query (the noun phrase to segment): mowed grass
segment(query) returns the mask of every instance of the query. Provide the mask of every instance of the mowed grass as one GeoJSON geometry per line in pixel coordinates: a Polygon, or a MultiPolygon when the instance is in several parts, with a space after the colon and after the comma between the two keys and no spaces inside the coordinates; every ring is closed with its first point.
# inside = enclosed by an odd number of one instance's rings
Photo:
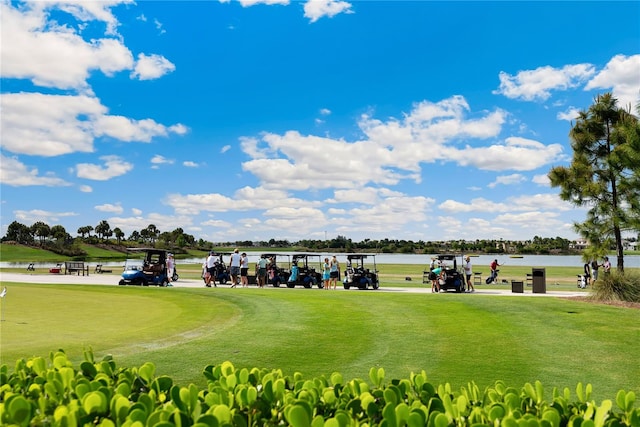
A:
{"type": "Polygon", "coordinates": [[[540,379],[548,390],[554,387],[568,387],[573,391],[578,382],[593,384],[596,399],[613,398],[619,389],[639,391],[640,366],[635,355],[640,354],[640,311],[565,299],[453,294],[417,294],[368,291],[335,292],[316,289],[144,288],[111,286],[49,285],[3,283],[9,290],[2,302],[2,323],[0,341],[2,362],[12,367],[15,360],[36,355],[47,356],[50,350],[63,349],[75,360],[81,360],[83,349],[91,347],[98,358],[111,353],[120,366],[138,366],[147,361],[155,362],[159,374],[169,375],[180,384],[205,384],[202,368],[228,360],[238,367],[282,368],[285,373],[301,372],[308,377],[340,372],[347,378],[366,378],[370,367],[384,367],[388,378],[407,378],[410,373],[425,370],[433,384],[448,382],[457,388],[473,380],[483,388],[499,379],[515,386],[540,379]]]}

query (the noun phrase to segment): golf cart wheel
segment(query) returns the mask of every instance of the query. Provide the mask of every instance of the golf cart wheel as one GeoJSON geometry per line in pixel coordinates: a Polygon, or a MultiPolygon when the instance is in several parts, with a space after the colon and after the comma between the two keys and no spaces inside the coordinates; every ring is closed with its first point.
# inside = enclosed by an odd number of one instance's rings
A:
{"type": "Polygon", "coordinates": [[[306,282],[303,284],[304,288],[308,289],[312,288],[312,286],[311,282],[306,282]]]}
{"type": "Polygon", "coordinates": [[[319,289],[323,289],[324,288],[324,284],[322,283],[318,283],[317,286],[319,289]]]}
{"type": "Polygon", "coordinates": [[[122,286],[126,285],[126,283],[123,279],[119,281],[119,285],[122,286]]]}
{"type": "Polygon", "coordinates": [[[348,290],[350,289],[350,285],[346,283],[343,284],[344,289],[348,290]]]}
{"type": "Polygon", "coordinates": [[[376,281],[373,285],[373,289],[376,290],[379,288],[379,283],[377,282],[376,281]]]}
{"type": "Polygon", "coordinates": [[[223,285],[226,284],[227,280],[225,277],[222,277],[219,281],[219,283],[223,285]]]}
{"type": "Polygon", "coordinates": [[[287,283],[287,287],[290,288],[294,288],[295,286],[295,284],[293,283],[287,283]]]}

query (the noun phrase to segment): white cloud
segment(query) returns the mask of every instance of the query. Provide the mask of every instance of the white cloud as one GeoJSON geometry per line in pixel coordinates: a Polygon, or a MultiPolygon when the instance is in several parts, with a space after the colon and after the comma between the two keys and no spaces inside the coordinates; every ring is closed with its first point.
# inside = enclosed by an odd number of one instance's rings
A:
{"type": "Polygon", "coordinates": [[[71,212],[54,212],[43,210],[37,209],[27,211],[23,210],[17,210],[13,212],[17,221],[27,224],[34,223],[38,221],[42,221],[51,225],[56,225],[62,218],[73,217],[78,216],[77,213],[71,212]]]}
{"type": "Polygon", "coordinates": [[[93,188],[91,186],[87,185],[80,185],[79,188],[80,191],[85,193],[89,193],[93,192],[93,188]]]}
{"type": "Polygon", "coordinates": [[[482,146],[478,143],[479,139],[495,138],[501,131],[507,115],[504,111],[498,110],[467,118],[469,106],[463,97],[455,96],[436,103],[425,101],[414,104],[412,110],[401,119],[382,121],[364,114],[358,124],[365,138],[351,142],[340,139],[310,135],[303,135],[296,131],[288,131],[281,135],[263,132],[260,137],[240,137],[240,148],[252,159],[242,164],[243,169],[259,178],[265,188],[306,190],[328,188],[345,189],[363,187],[368,184],[394,185],[403,180],[410,179],[420,183],[422,163],[453,162],[463,166],[495,171],[512,170],[521,171],[532,170],[563,158],[561,144],[546,145],[534,140],[517,137],[507,137],[504,141],[482,146]],[[473,147],[461,143],[468,140],[475,142],[473,147]],[[334,159],[340,159],[338,166],[334,159]]]}
{"type": "Polygon", "coordinates": [[[545,186],[549,187],[550,185],[550,181],[547,175],[545,174],[539,174],[541,175],[536,175],[532,178],[532,182],[533,182],[541,186],[545,186]]]}
{"type": "Polygon", "coordinates": [[[133,215],[138,216],[142,215],[143,211],[139,209],[135,208],[132,208],[131,211],[133,215]]]}
{"type": "Polygon", "coordinates": [[[30,168],[21,162],[15,157],[8,157],[0,154],[0,182],[4,185],[19,187],[26,186],[46,186],[51,187],[68,186],[72,184],[52,174],[40,175],[37,168],[30,168]]]}
{"type": "Polygon", "coordinates": [[[220,153],[223,154],[230,150],[231,149],[231,145],[225,145],[220,149],[220,153]]]}
{"type": "Polygon", "coordinates": [[[77,175],[80,178],[102,181],[105,181],[115,177],[123,175],[133,169],[133,164],[127,162],[117,156],[104,156],[99,158],[104,161],[104,166],[93,164],[83,163],[76,165],[77,175]]]}
{"type": "Polygon", "coordinates": [[[500,84],[499,89],[492,92],[495,94],[501,94],[512,99],[521,99],[526,101],[541,100],[545,100],[549,98],[552,90],[564,90],[576,87],[593,75],[595,71],[593,64],[581,64],[567,65],[561,68],[554,68],[550,66],[540,67],[534,70],[529,70],[519,71],[515,76],[502,71],[499,74],[500,84]]]}
{"type": "Polygon", "coordinates": [[[620,55],[614,56],[607,64],[604,69],[598,72],[585,86],[585,90],[598,89],[607,89],[612,88],[614,97],[618,98],[618,105],[625,108],[630,104],[633,113],[640,99],[640,54],[630,56],[620,55]]]}
{"type": "Polygon", "coordinates": [[[117,38],[97,38],[88,42],[82,39],[77,30],[72,29],[68,24],[62,27],[49,20],[48,8],[61,7],[74,15],[78,20],[98,20],[108,23],[108,34],[115,32],[117,22],[109,10],[111,6],[121,2],[68,2],[63,3],[53,2],[32,2],[23,4],[20,8],[13,7],[7,2],[0,3],[0,16],[2,16],[2,78],[29,78],[35,85],[65,89],[86,89],[90,71],[96,69],[107,75],[133,67],[133,59],[130,51],[117,38]]]}
{"type": "Polygon", "coordinates": [[[290,207],[304,205],[312,206],[321,204],[318,202],[306,201],[291,196],[288,192],[260,187],[254,188],[248,186],[238,189],[234,194],[232,198],[218,193],[194,194],[180,195],[182,194],[170,194],[165,198],[165,203],[175,209],[179,214],[188,215],[194,215],[203,211],[208,212],[244,211],[257,210],[265,210],[280,206],[283,207],[290,207]]]}
{"type": "Polygon", "coordinates": [[[44,156],[54,156],[76,152],[92,152],[95,137],[106,136],[125,141],[134,141],[149,142],[153,138],[159,136],[167,136],[171,133],[184,133],[186,128],[181,125],[167,127],[150,119],[135,120],[120,116],[108,116],[106,107],[95,97],[83,95],[53,95],[21,92],[4,94],[0,98],[2,113],[0,117],[0,125],[3,131],[3,149],[14,153],[44,156]]]}
{"type": "Polygon", "coordinates": [[[137,78],[140,80],[147,80],[156,79],[175,70],[175,65],[162,56],[157,54],[147,55],[140,53],[134,69],[131,74],[132,78],[137,78]]]}
{"type": "Polygon", "coordinates": [[[494,188],[498,185],[514,185],[526,181],[526,179],[523,175],[519,174],[513,174],[509,175],[498,176],[495,181],[487,185],[490,188],[494,188]]]}
{"type": "Polygon", "coordinates": [[[152,157],[151,162],[151,163],[156,165],[165,164],[173,164],[175,161],[172,159],[168,159],[161,155],[156,155],[152,157]]]}
{"type": "Polygon", "coordinates": [[[119,204],[101,204],[103,205],[98,205],[93,208],[95,209],[102,212],[107,212],[111,213],[120,214],[124,211],[121,205],[119,204]]]}
{"type": "Polygon", "coordinates": [[[175,230],[178,226],[184,229],[190,227],[193,223],[193,218],[189,216],[179,216],[167,215],[156,213],[152,213],[143,217],[141,212],[134,213],[135,217],[111,217],[106,219],[113,229],[117,227],[121,229],[125,234],[129,234],[135,230],[139,231],[142,229],[147,228],[149,224],[153,224],[161,231],[170,231],[175,230]]]}
{"type": "Polygon", "coordinates": [[[335,0],[308,0],[304,5],[304,17],[309,18],[312,23],[315,22],[324,16],[331,17],[341,13],[354,13],[351,9],[351,4],[345,1],[335,0]]]}
{"type": "Polygon", "coordinates": [[[195,168],[199,167],[199,164],[192,161],[184,161],[183,164],[183,166],[190,168],[195,168]]]}
{"type": "Polygon", "coordinates": [[[580,110],[574,107],[570,107],[570,108],[563,112],[559,112],[556,117],[560,120],[564,120],[569,121],[575,120],[578,117],[580,110]]]}
{"type": "Polygon", "coordinates": [[[320,114],[324,116],[330,115],[331,114],[331,110],[330,110],[326,108],[322,108],[321,110],[320,108],[320,114]]]}

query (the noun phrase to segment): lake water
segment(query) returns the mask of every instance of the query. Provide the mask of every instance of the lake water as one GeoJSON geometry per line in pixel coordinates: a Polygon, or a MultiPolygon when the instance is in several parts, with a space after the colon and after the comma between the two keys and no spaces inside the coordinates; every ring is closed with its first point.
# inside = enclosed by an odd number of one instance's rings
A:
{"type": "MultiPolygon", "coordinates": [[[[584,263],[580,255],[524,255],[520,258],[511,258],[507,255],[481,255],[470,258],[474,266],[487,266],[496,258],[500,264],[511,266],[542,267],[575,267],[581,269],[584,263]]],[[[377,264],[395,264],[428,265],[432,255],[398,254],[375,254],[375,260],[377,264]]],[[[626,255],[624,259],[625,267],[640,268],[640,255],[626,255]]],[[[22,263],[0,262],[0,268],[27,268],[29,263],[22,263]]],[[[179,264],[200,264],[204,263],[204,258],[178,259],[179,264]]],[[[99,263],[110,267],[123,266],[125,261],[106,262],[92,261],[88,264],[92,266],[99,263]]],[[[47,262],[43,263],[35,263],[35,268],[47,268],[54,267],[56,263],[47,262]]],[[[253,264],[259,259],[259,253],[248,252],[249,262],[253,264]]],[[[346,254],[336,254],[341,264],[346,264],[346,254]]],[[[617,266],[617,257],[613,255],[608,257],[613,267],[617,266]]],[[[286,254],[291,256],[292,252],[272,252],[279,255],[284,255],[283,260],[287,259],[286,254]]],[[[334,253],[319,253],[322,259],[326,257],[331,257],[334,253]]],[[[228,264],[228,256],[224,259],[228,264]]],[[[457,261],[461,263],[461,257],[457,261]]]]}

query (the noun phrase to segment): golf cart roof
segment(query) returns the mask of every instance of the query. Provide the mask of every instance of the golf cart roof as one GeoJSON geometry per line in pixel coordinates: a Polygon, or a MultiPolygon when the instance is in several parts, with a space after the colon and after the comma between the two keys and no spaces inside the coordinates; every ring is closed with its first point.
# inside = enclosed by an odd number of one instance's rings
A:
{"type": "Polygon", "coordinates": [[[317,253],[298,253],[292,255],[294,259],[298,259],[310,257],[321,257],[321,255],[317,253]]]}
{"type": "Polygon", "coordinates": [[[364,259],[370,256],[375,258],[375,255],[371,254],[348,254],[347,257],[348,260],[357,259],[364,259]]]}
{"type": "Polygon", "coordinates": [[[130,252],[136,252],[155,253],[169,253],[170,251],[164,249],[148,248],[128,248],[127,250],[130,252]]]}
{"type": "Polygon", "coordinates": [[[456,259],[456,255],[452,254],[439,254],[438,256],[437,254],[437,259],[442,260],[454,260],[456,259]]]}

